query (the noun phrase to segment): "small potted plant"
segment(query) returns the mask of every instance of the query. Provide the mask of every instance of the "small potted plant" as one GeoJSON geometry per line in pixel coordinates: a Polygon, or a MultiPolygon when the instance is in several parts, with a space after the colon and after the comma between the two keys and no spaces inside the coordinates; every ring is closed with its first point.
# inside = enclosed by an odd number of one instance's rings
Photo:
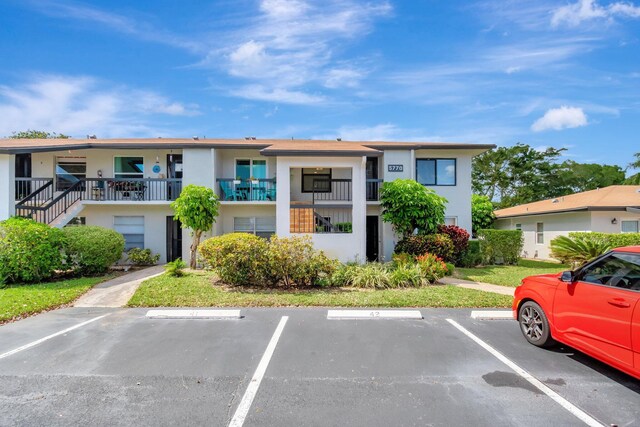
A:
{"type": "Polygon", "coordinates": [[[256,178],[252,176],[250,179],[252,184],[254,185],[258,185],[259,184],[259,180],[256,178]]]}
{"type": "Polygon", "coordinates": [[[239,176],[238,175],[234,181],[233,179],[233,184],[236,185],[242,184],[241,183],[241,177],[239,176]]]}

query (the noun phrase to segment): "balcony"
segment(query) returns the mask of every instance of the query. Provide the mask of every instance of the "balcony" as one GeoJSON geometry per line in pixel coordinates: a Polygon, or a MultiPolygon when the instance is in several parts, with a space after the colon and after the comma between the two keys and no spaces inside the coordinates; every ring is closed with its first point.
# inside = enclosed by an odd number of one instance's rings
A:
{"type": "Polygon", "coordinates": [[[369,203],[369,201],[379,201],[379,194],[381,186],[384,180],[381,179],[366,179],[366,199],[369,203]]]}
{"type": "Polygon", "coordinates": [[[243,179],[219,178],[217,180],[220,192],[220,199],[224,201],[249,202],[276,202],[276,179],[243,179]]]}
{"type": "Polygon", "coordinates": [[[177,178],[173,179],[151,178],[87,178],[80,180],[84,183],[78,187],[78,191],[82,192],[81,199],[87,201],[119,202],[126,201],[137,201],[141,202],[154,201],[173,201],[180,195],[182,188],[182,179],[177,178]]]}

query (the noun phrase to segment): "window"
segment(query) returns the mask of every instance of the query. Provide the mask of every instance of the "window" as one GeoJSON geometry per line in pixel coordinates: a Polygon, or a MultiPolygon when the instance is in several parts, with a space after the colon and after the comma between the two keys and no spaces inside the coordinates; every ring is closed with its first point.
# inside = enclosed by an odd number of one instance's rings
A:
{"type": "Polygon", "coordinates": [[[621,232],[624,233],[638,233],[639,231],[639,222],[637,221],[621,221],[621,232]]]}
{"type": "Polygon", "coordinates": [[[86,217],[73,217],[65,226],[65,227],[70,226],[75,226],[86,225],[86,217]]]}
{"type": "Polygon", "coordinates": [[[234,217],[234,232],[244,232],[254,234],[260,237],[268,239],[275,233],[276,225],[276,217],[234,217]]]}
{"type": "Polygon", "coordinates": [[[438,186],[456,186],[456,159],[416,159],[416,171],[417,181],[423,185],[438,186]]]}
{"type": "Polygon", "coordinates": [[[444,224],[446,226],[456,226],[457,224],[457,217],[445,217],[444,224]]]}
{"type": "Polygon", "coordinates": [[[578,273],[577,280],[589,283],[610,286],[627,289],[640,290],[640,255],[636,254],[615,252],[602,259],[586,267],[578,273]]]}
{"type": "Polygon", "coordinates": [[[64,191],[80,180],[86,178],[86,158],[82,157],[56,157],[56,191],[64,191]]]}
{"type": "Polygon", "coordinates": [[[114,216],[114,230],[122,234],[125,240],[125,252],[133,248],[139,248],[144,249],[144,216],[114,216]]]}
{"type": "Polygon", "coordinates": [[[144,161],[143,157],[114,157],[114,178],[144,178],[144,161]]]}
{"type": "Polygon", "coordinates": [[[331,192],[331,186],[332,170],[329,168],[302,168],[302,193],[317,192],[331,192]]]}
{"type": "Polygon", "coordinates": [[[543,223],[536,223],[536,240],[537,244],[544,244],[544,228],[543,223]]]}
{"type": "Polygon", "coordinates": [[[250,178],[263,179],[267,178],[267,164],[266,160],[262,159],[236,159],[236,164],[235,169],[236,174],[235,177],[244,180],[249,180],[250,178]]]}
{"type": "Polygon", "coordinates": [[[517,223],[519,224],[515,224],[515,229],[518,230],[522,230],[522,224],[517,223]]]}

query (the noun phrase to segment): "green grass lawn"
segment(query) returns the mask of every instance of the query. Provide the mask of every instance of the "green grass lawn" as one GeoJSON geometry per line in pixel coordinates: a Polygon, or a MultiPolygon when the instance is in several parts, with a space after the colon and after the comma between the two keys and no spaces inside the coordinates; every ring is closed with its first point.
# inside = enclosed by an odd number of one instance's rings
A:
{"type": "Polygon", "coordinates": [[[541,274],[561,272],[570,268],[569,266],[558,263],[529,260],[520,260],[517,266],[489,266],[474,268],[456,268],[455,275],[460,278],[499,285],[513,287],[517,287],[522,279],[528,276],[541,274]]]}
{"type": "Polygon", "coordinates": [[[173,307],[177,306],[192,307],[225,306],[240,307],[315,306],[356,307],[510,307],[513,297],[450,286],[431,286],[413,289],[365,290],[361,289],[327,288],[296,290],[278,290],[235,287],[231,288],[214,284],[214,275],[209,272],[197,271],[179,279],[164,275],[147,280],[138,289],[127,305],[134,307],[173,307]]]}
{"type": "Polygon", "coordinates": [[[96,284],[109,279],[114,276],[110,275],[106,276],[83,278],[79,278],[60,281],[44,283],[19,285],[12,285],[0,290],[0,324],[9,321],[14,320],[71,303],[72,302],[96,284]]]}

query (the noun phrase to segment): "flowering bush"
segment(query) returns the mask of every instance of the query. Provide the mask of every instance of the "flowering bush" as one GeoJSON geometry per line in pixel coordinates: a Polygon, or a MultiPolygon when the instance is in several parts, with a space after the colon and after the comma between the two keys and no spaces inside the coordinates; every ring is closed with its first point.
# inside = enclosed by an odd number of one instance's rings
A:
{"type": "Polygon", "coordinates": [[[433,283],[439,279],[447,275],[448,271],[447,264],[439,257],[435,255],[428,253],[417,257],[416,258],[417,265],[421,268],[423,276],[428,282],[433,283]]]}
{"type": "Polygon", "coordinates": [[[428,253],[436,255],[444,260],[448,262],[453,261],[454,247],[452,240],[447,234],[435,234],[433,235],[414,235],[406,237],[399,241],[395,248],[395,253],[407,253],[415,256],[419,256],[428,253]]]}
{"type": "Polygon", "coordinates": [[[452,261],[457,264],[467,249],[469,242],[470,235],[466,230],[457,226],[453,225],[446,226],[441,224],[438,228],[438,233],[448,235],[452,241],[454,250],[453,253],[452,261]]]}

